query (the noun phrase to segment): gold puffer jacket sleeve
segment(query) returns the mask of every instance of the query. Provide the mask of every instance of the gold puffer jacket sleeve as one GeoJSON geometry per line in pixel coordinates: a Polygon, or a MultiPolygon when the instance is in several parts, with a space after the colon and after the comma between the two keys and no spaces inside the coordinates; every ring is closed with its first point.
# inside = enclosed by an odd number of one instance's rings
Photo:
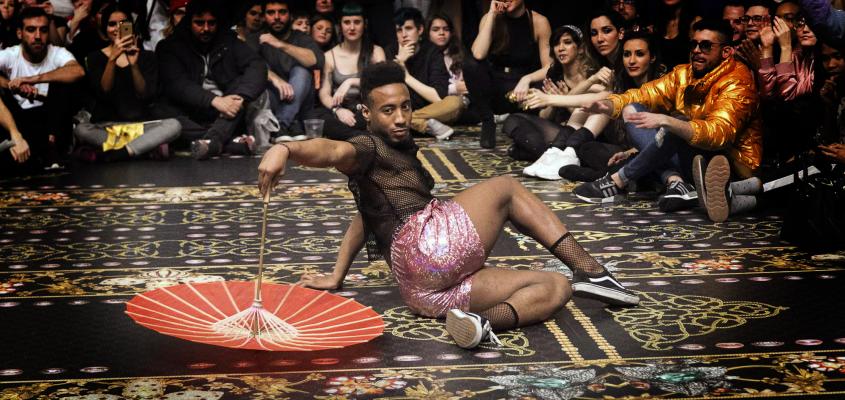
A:
{"type": "Polygon", "coordinates": [[[678,112],[688,117],[693,133],[690,144],[700,149],[726,152],[740,176],[744,178],[758,169],[762,156],[762,127],[758,105],[759,101],[753,73],[741,62],[730,58],[701,79],[694,79],[689,64],[681,65],[665,76],[619,95],[610,95],[609,100],[613,103],[614,117],[620,117],[623,106],[633,103],[641,103],[653,112],[671,113],[678,112]]]}

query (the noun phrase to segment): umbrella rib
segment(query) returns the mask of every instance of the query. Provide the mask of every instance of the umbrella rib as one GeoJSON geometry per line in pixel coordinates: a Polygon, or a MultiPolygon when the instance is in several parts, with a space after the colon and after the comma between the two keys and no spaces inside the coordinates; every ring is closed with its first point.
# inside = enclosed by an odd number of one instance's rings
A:
{"type": "Polygon", "coordinates": [[[345,301],[343,301],[337,304],[332,307],[326,309],[303,320],[297,321],[296,324],[301,324],[318,317],[335,309],[349,303],[349,302],[354,301],[354,300],[350,298],[346,298],[345,301]]]}
{"type": "MultiPolygon", "coordinates": [[[[371,310],[368,306],[367,308],[359,308],[355,310],[342,314],[333,317],[328,319],[322,320],[309,324],[301,326],[297,325],[297,329],[303,328],[307,328],[318,324],[322,324],[339,319],[341,319],[352,315],[371,310]]],[[[297,324],[304,322],[312,318],[307,319],[302,321],[298,321],[297,324]]],[[[345,302],[340,305],[347,303],[345,302]]],[[[351,301],[355,300],[349,299],[351,301]]],[[[335,309],[333,308],[328,310],[335,309]]]]}
{"type": "MultiPolygon", "coordinates": [[[[186,300],[180,297],[171,291],[166,287],[160,289],[169,295],[173,298],[192,309],[209,318],[215,319],[215,317],[200,309],[186,300]]],[[[190,287],[190,282],[186,284],[190,287]]],[[[205,296],[198,295],[202,298],[205,296]]]]}
{"type": "MultiPolygon", "coordinates": [[[[173,326],[181,326],[189,328],[198,329],[208,329],[208,325],[185,322],[173,321],[160,318],[149,315],[144,315],[135,313],[130,311],[126,311],[127,314],[159,322],[169,324],[173,326]]],[[[146,311],[156,312],[157,311],[151,310],[146,311]]],[[[136,319],[137,322],[142,323],[142,322],[136,319]]],[[[162,314],[166,316],[170,315],[162,314]]]]}
{"type": "Polygon", "coordinates": [[[226,285],[225,281],[221,281],[223,282],[220,282],[223,287],[224,291],[226,294],[228,299],[229,299],[232,306],[235,310],[236,311],[232,315],[236,314],[242,311],[237,305],[228,287],[228,285],[226,285]]]}
{"type": "Polygon", "coordinates": [[[294,289],[294,286],[290,285],[288,285],[288,289],[282,299],[276,307],[272,313],[276,315],[278,315],[278,313],[283,304],[285,303],[290,295],[294,289]]]}
{"type": "Polygon", "coordinates": [[[371,317],[359,320],[353,321],[332,325],[328,325],[317,328],[313,328],[308,330],[299,330],[303,333],[314,331],[319,331],[328,329],[332,329],[338,327],[364,322],[376,319],[381,319],[381,315],[376,315],[371,317]]]}
{"type": "Polygon", "coordinates": [[[224,313],[206,297],[202,294],[189,282],[185,283],[191,291],[192,291],[210,307],[224,318],[228,316],[224,313]]]}
{"type": "MultiPolygon", "coordinates": [[[[148,297],[144,294],[137,295],[151,302],[164,308],[187,317],[207,324],[214,321],[208,321],[174,308],[159,301],[148,297]]],[[[137,304],[133,304],[133,306],[157,313],[162,315],[171,316],[162,312],[144,307],[137,304]]]]}
{"type": "Polygon", "coordinates": [[[310,300],[309,302],[300,308],[295,312],[291,315],[286,318],[286,320],[290,321],[291,320],[298,314],[309,307],[318,300],[324,296],[327,292],[323,291],[320,291],[318,295],[310,300]]]}

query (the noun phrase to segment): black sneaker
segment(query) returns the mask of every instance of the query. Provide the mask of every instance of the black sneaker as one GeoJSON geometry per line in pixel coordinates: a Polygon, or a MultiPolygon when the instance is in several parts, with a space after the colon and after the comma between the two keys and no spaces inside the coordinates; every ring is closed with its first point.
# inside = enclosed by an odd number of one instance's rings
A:
{"type": "Polygon", "coordinates": [[[615,201],[619,197],[621,197],[627,192],[623,189],[618,188],[611,178],[609,174],[592,182],[581,184],[572,191],[580,199],[589,203],[610,203],[615,201]]]}
{"type": "Polygon", "coordinates": [[[575,273],[573,277],[572,289],[574,295],[595,299],[610,305],[621,306],[634,306],[638,304],[640,300],[639,296],[634,292],[627,289],[622,285],[609,273],[606,272],[597,277],[590,277],[583,274],[575,273]]]}
{"type": "Polygon", "coordinates": [[[462,311],[458,309],[452,309],[447,313],[446,320],[446,329],[457,345],[462,348],[469,349],[476,347],[483,341],[488,340],[502,347],[502,344],[492,331],[492,328],[488,320],[474,313],[462,311]]]}
{"type": "Polygon", "coordinates": [[[658,202],[659,209],[664,212],[674,212],[694,208],[698,203],[698,196],[695,187],[685,182],[676,180],[668,184],[664,196],[658,202]]]}

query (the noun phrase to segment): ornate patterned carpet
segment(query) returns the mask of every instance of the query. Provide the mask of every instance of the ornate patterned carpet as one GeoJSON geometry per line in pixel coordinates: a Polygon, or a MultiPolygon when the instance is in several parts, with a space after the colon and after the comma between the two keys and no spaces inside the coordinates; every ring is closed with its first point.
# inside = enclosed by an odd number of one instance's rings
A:
{"type": "MultiPolygon", "coordinates": [[[[88,166],[47,175],[0,182],[0,400],[43,398],[94,399],[470,398],[575,399],[801,397],[845,398],[845,324],[842,319],[843,254],[812,257],[778,241],[779,219],[773,212],[759,212],[714,225],[699,210],[666,215],[656,209],[653,196],[632,196],[632,202],[601,206],[582,204],[571,194],[572,184],[523,179],[571,228],[580,242],[644,298],[637,308],[613,309],[591,300],[576,299],[547,323],[500,334],[504,346],[485,345],[469,352],[452,345],[441,321],[413,317],[402,304],[387,265],[357,259],[339,295],[350,297],[381,312],[387,325],[384,335],[369,343],[340,350],[305,353],[276,353],[218,348],[175,339],[137,326],[124,312],[124,303],[138,293],[178,283],[252,279],[257,264],[261,215],[255,184],[257,158],[225,158],[201,163],[188,160],[88,166]]],[[[335,171],[293,167],[271,206],[268,248],[270,281],[293,282],[306,271],[330,271],[337,247],[355,208],[343,176],[335,171]]],[[[519,172],[524,164],[509,161],[502,148],[481,152],[467,136],[422,148],[420,157],[437,181],[436,195],[447,198],[485,178],[519,172]]],[[[509,227],[501,236],[488,264],[506,268],[566,270],[536,243],[509,227]]]]}

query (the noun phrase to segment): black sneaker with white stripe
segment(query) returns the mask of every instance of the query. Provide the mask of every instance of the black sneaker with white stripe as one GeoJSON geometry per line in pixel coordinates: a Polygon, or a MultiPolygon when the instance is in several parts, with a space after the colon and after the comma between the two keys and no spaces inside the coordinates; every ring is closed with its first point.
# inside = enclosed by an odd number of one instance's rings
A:
{"type": "Polygon", "coordinates": [[[668,184],[664,196],[658,202],[659,209],[664,212],[674,212],[694,208],[698,203],[698,195],[694,186],[682,181],[676,180],[668,184]]]}
{"type": "Polygon", "coordinates": [[[590,298],[598,300],[610,305],[619,306],[634,306],[638,304],[640,300],[639,296],[634,292],[627,289],[623,286],[608,272],[604,272],[601,276],[591,277],[578,273],[574,273],[572,286],[573,294],[577,296],[590,298]]]}
{"type": "Polygon", "coordinates": [[[446,320],[446,330],[450,335],[458,346],[466,349],[470,349],[476,347],[483,341],[490,341],[500,346],[503,345],[493,332],[489,321],[486,319],[474,313],[462,311],[458,309],[452,309],[447,313],[446,320]]]}
{"type": "Polygon", "coordinates": [[[575,188],[572,192],[580,199],[589,203],[611,203],[622,197],[627,192],[623,189],[618,188],[608,173],[605,176],[594,181],[582,184],[575,188]]]}

